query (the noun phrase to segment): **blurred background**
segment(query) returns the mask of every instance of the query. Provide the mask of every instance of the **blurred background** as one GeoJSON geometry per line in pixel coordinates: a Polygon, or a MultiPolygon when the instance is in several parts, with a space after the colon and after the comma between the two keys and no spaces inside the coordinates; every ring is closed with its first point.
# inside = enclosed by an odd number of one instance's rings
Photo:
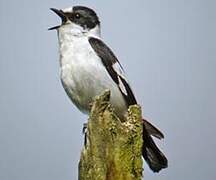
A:
{"type": "Polygon", "coordinates": [[[216,97],[216,34],[216,1],[210,0],[154,0],[121,1],[82,0],[78,1],[60,0],[62,1],[52,0],[41,1],[25,0],[20,1],[0,0],[0,7],[0,97],[0,180],[77,180],[78,168],[78,163],[83,142],[82,127],[88,116],[81,114],[70,101],[63,89],[59,77],[59,59],[57,35],[56,31],[47,31],[48,28],[59,24],[60,20],[54,13],[49,10],[50,7],[63,8],[76,5],[86,5],[96,10],[102,23],[102,35],[104,40],[114,51],[124,68],[138,101],[143,108],[143,115],[164,132],[165,139],[157,142],[169,160],[169,168],[162,171],[158,174],[153,174],[145,163],[144,168],[144,180],[180,180],[184,179],[197,180],[212,180],[216,178],[215,169],[216,154],[215,156],[216,142],[214,137],[216,133],[216,97]]]}

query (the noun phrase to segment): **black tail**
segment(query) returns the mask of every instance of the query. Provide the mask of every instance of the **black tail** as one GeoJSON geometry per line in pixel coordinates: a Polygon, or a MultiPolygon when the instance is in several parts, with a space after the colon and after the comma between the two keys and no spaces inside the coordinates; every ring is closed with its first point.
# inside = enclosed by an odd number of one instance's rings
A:
{"type": "Polygon", "coordinates": [[[143,138],[144,142],[142,150],[143,156],[146,161],[153,172],[158,172],[162,169],[167,167],[168,166],[168,162],[166,157],[165,156],[158,148],[153,140],[151,136],[152,135],[159,138],[159,139],[163,138],[163,134],[156,128],[148,122],[145,120],[143,120],[143,138]]]}

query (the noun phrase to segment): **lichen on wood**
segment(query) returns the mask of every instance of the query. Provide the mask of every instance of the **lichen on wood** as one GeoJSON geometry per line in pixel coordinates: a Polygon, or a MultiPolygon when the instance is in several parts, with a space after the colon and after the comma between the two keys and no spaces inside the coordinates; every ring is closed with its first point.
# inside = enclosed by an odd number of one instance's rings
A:
{"type": "Polygon", "coordinates": [[[136,105],[130,106],[128,112],[128,116],[127,121],[121,122],[116,115],[115,115],[111,106],[109,103],[110,93],[109,91],[105,91],[105,93],[98,97],[96,99],[93,104],[87,125],[86,142],[81,153],[79,165],[79,180],[141,180],[142,178],[143,165],[142,158],[142,146],[143,142],[142,137],[141,112],[140,106],[136,105]]]}

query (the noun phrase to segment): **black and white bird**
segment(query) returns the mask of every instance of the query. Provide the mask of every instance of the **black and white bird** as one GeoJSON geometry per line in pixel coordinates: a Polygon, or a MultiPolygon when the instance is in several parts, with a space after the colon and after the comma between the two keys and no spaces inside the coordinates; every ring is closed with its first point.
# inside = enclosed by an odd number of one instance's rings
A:
{"type": "MultiPolygon", "coordinates": [[[[51,28],[49,30],[56,29],[58,33],[60,60],[60,66],[61,80],[64,88],[67,94],[72,101],[78,108],[81,112],[90,113],[90,104],[94,98],[102,93],[109,88],[111,92],[110,102],[114,108],[115,113],[121,118],[125,118],[127,114],[127,110],[130,105],[137,104],[134,94],[125,76],[124,70],[116,57],[109,47],[105,44],[101,38],[100,29],[100,22],[96,13],[90,8],[82,6],[76,6],[64,9],[57,9],[51,8],[61,19],[63,24],[51,28]]],[[[163,134],[156,128],[147,121],[143,119],[143,136],[144,140],[143,151],[143,157],[154,172],[158,172],[162,169],[167,167],[168,163],[166,158],[162,152],[158,149],[151,136],[154,136],[160,139],[163,139],[163,134]]]]}

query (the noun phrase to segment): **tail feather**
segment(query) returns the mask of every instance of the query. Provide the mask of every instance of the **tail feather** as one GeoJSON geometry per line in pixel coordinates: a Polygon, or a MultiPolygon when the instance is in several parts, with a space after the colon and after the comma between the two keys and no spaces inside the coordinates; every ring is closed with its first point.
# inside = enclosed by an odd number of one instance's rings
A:
{"type": "MultiPolygon", "coordinates": [[[[143,156],[146,161],[148,164],[150,168],[153,172],[159,172],[160,170],[168,167],[168,161],[164,154],[162,153],[156,145],[151,136],[150,137],[152,131],[148,132],[148,130],[146,127],[146,123],[143,123],[143,136],[144,144],[142,150],[143,156]]],[[[161,135],[158,135],[156,134],[158,137],[161,137],[161,135]]],[[[158,132],[160,132],[159,129],[158,132]]],[[[145,121],[147,122],[146,119],[145,121]]],[[[152,127],[154,127],[153,125],[152,127]]],[[[156,132],[155,130],[154,132],[156,132]]]]}
{"type": "Polygon", "coordinates": [[[145,119],[142,119],[145,126],[147,132],[151,135],[159,139],[163,139],[164,137],[163,133],[153,125],[145,119]]]}

